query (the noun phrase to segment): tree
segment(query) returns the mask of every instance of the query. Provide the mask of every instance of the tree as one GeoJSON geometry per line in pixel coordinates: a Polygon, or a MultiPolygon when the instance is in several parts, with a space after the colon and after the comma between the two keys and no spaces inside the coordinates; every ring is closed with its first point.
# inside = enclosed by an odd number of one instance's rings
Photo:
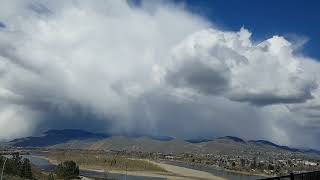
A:
{"type": "MultiPolygon", "coordinates": [[[[4,171],[5,174],[11,174],[9,175],[19,176],[25,179],[33,179],[33,176],[31,168],[31,164],[28,158],[27,160],[26,158],[22,160],[22,157],[18,154],[20,153],[14,153],[13,155],[12,153],[12,158],[7,159],[4,171]]],[[[4,158],[2,156],[0,159],[1,164],[5,163],[4,162],[4,158]]]]}
{"type": "Polygon", "coordinates": [[[20,176],[25,178],[28,179],[32,179],[33,175],[32,176],[31,165],[29,159],[25,159],[27,158],[23,159],[20,169],[20,176]]]}
{"type": "Polygon", "coordinates": [[[74,179],[78,177],[79,175],[79,168],[74,161],[64,161],[64,162],[59,164],[56,169],[56,172],[57,178],[68,179],[74,179]]]}
{"type": "Polygon", "coordinates": [[[240,160],[241,162],[241,167],[245,167],[245,159],[240,158],[242,159],[240,160]]]}

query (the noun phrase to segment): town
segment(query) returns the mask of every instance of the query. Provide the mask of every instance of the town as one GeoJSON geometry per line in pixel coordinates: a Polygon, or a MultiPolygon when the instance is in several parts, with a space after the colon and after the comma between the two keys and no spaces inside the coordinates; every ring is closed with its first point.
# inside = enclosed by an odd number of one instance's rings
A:
{"type": "Polygon", "coordinates": [[[283,152],[281,153],[272,151],[263,153],[256,152],[252,152],[245,155],[243,153],[239,153],[242,155],[222,154],[195,154],[187,153],[171,154],[167,154],[156,152],[152,153],[138,152],[116,151],[110,151],[110,153],[138,158],[144,158],[156,160],[160,160],[168,162],[178,162],[187,163],[190,165],[199,165],[207,167],[216,168],[221,168],[228,171],[247,174],[267,176],[277,176],[286,175],[292,173],[299,173],[320,170],[320,156],[308,156],[304,154],[298,153],[283,152]]]}

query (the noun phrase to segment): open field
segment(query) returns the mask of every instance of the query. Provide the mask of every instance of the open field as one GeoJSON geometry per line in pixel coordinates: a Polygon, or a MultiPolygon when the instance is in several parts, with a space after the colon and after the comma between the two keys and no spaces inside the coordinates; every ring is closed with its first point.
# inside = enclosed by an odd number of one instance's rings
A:
{"type": "Polygon", "coordinates": [[[143,160],[126,158],[124,157],[115,155],[113,156],[98,153],[84,152],[72,152],[66,151],[62,152],[60,151],[58,152],[50,152],[48,156],[50,160],[51,159],[55,160],[59,162],[62,162],[66,160],[72,160],[76,162],[80,167],[98,169],[118,170],[137,171],[150,171],[165,172],[166,170],[157,165],[143,160]]]}

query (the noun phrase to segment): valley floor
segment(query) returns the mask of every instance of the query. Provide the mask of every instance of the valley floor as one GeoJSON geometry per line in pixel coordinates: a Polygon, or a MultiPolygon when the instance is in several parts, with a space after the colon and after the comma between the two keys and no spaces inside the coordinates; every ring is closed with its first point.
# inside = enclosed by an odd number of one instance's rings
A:
{"type": "MultiPolygon", "coordinates": [[[[162,178],[170,180],[224,180],[224,178],[218,177],[206,172],[178,166],[166,164],[162,162],[157,162],[149,160],[143,160],[158,166],[166,170],[168,172],[150,171],[136,171],[114,170],[108,170],[107,173],[126,174],[132,176],[140,176],[149,177],[162,178]]],[[[93,171],[97,172],[106,173],[106,170],[102,168],[86,166],[80,165],[80,169],[85,170],[93,171]]],[[[50,163],[54,164],[58,164],[58,161],[53,159],[47,158],[46,158],[50,163]]]]}

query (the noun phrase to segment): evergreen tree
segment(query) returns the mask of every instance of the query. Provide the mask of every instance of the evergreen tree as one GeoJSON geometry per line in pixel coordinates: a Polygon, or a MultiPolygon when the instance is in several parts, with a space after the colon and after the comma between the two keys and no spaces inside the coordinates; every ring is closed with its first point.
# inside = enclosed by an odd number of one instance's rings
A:
{"type": "MultiPolygon", "coordinates": [[[[31,168],[31,164],[29,160],[30,159],[23,159],[22,161],[22,157],[18,154],[20,153],[14,153],[16,154],[12,154],[12,158],[7,159],[4,171],[4,174],[9,174],[15,176],[19,176],[25,179],[33,179],[33,176],[31,168]]],[[[6,158],[2,157],[0,159],[1,166],[2,168],[5,159],[6,158]]]]}

